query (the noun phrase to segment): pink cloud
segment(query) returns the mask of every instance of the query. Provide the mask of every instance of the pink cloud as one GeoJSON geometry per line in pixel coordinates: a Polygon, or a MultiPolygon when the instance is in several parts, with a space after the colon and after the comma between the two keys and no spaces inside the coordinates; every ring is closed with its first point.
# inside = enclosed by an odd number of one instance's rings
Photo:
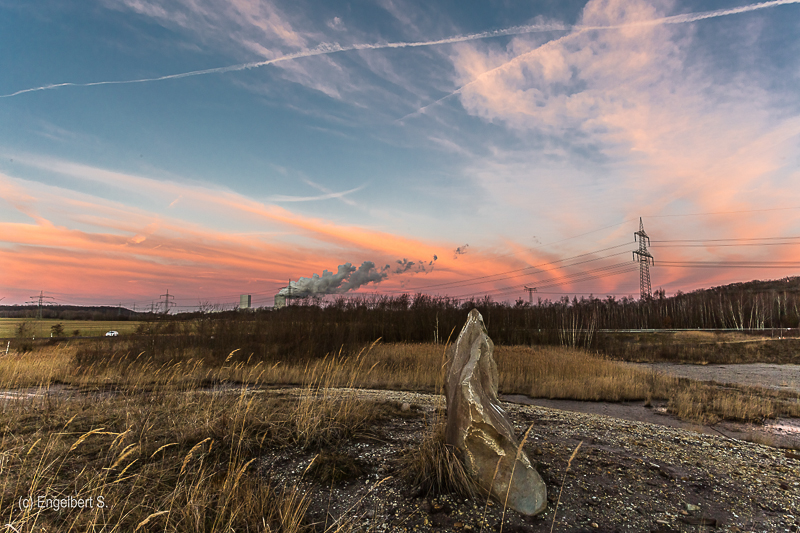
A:
{"type": "MultiPolygon", "coordinates": [[[[8,176],[0,176],[0,188],[10,200],[36,216],[30,223],[0,222],[0,260],[5,265],[4,288],[15,293],[43,289],[69,295],[92,295],[96,298],[146,297],[169,286],[173,294],[211,296],[243,290],[244,280],[257,280],[261,291],[276,291],[288,280],[336,268],[345,262],[373,261],[380,267],[403,257],[428,260],[437,254],[441,257],[432,273],[423,276],[426,283],[450,281],[473,275],[472,266],[446,259],[444,251],[454,249],[454,243],[431,241],[303,216],[281,207],[261,203],[229,191],[200,184],[162,181],[60,161],[25,156],[16,158],[27,165],[103,183],[106,190],[121,189],[123,193],[146,190],[151,204],[162,206],[160,213],[60,187],[49,186],[8,176]],[[253,231],[234,232],[182,218],[168,204],[181,193],[185,204],[202,213],[205,221],[222,220],[253,231]],[[279,234],[288,228],[290,239],[279,234]]],[[[508,268],[508,263],[519,263],[512,259],[486,262],[479,271],[494,272],[508,268]]],[[[387,278],[379,288],[397,291],[411,274],[387,278]]]]}

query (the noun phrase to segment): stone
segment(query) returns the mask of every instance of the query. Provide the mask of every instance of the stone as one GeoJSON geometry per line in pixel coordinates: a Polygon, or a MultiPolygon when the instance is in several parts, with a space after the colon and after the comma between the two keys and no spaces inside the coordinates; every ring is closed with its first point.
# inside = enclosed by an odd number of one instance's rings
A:
{"type": "Polygon", "coordinates": [[[406,412],[407,412],[411,410],[411,406],[410,403],[405,402],[401,404],[401,411],[406,412]]]}
{"type": "Polygon", "coordinates": [[[492,495],[499,503],[526,515],[534,515],[543,511],[547,504],[546,486],[523,450],[519,446],[512,423],[501,406],[497,395],[498,379],[497,367],[492,355],[493,343],[489,337],[481,315],[476,308],[469,313],[467,321],[450,353],[448,370],[445,381],[445,391],[447,403],[447,422],[445,436],[446,443],[455,447],[464,463],[465,469],[485,492],[492,495]]]}

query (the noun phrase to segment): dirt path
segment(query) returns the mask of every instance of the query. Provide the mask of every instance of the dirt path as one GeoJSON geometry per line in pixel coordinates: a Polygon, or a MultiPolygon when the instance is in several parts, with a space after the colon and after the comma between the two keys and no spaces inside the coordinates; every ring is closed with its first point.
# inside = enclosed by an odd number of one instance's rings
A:
{"type": "Polygon", "coordinates": [[[535,398],[530,398],[524,395],[501,395],[501,400],[524,405],[531,405],[577,413],[606,416],[623,420],[656,424],[703,434],[719,436],[733,440],[761,443],[768,443],[772,446],[791,449],[800,449],[800,418],[777,418],[762,425],[758,424],[723,421],[713,425],[704,425],[682,420],[667,413],[666,402],[653,402],[652,407],[645,407],[642,402],[623,402],[617,403],[535,398]]]}

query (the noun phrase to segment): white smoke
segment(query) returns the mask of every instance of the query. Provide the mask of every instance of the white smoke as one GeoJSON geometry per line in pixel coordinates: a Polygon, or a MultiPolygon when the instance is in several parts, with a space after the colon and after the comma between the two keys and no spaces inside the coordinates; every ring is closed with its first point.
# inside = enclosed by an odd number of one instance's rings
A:
{"type": "Polygon", "coordinates": [[[1,99],[32,92],[68,87],[86,87],[104,85],[144,83],[162,81],[211,74],[218,74],[257,68],[279,62],[308,57],[358,50],[372,50],[400,48],[422,47],[463,42],[501,36],[526,34],[538,32],[559,31],[610,30],[634,26],[689,23],[706,19],[732,15],[783,5],[800,3],[800,0],[775,0],[733,8],[678,15],[618,25],[598,26],[565,25],[556,23],[525,25],[497,30],[427,41],[362,44],[343,46],[337,43],[323,43],[312,49],[305,50],[266,60],[186,72],[157,77],[128,80],[118,80],[81,83],[65,82],[24,89],[8,94],[0,95],[1,99]]]}
{"type": "Polygon", "coordinates": [[[335,274],[324,269],[322,276],[314,273],[311,278],[300,277],[297,281],[290,281],[289,286],[280,290],[278,294],[283,296],[304,297],[315,295],[339,294],[354,290],[367,283],[378,283],[388,276],[385,268],[380,271],[377,270],[374,263],[370,261],[364,261],[360,267],[356,268],[349,262],[338,266],[338,272],[335,274]]]}
{"type": "MultiPolygon", "coordinates": [[[[403,274],[409,271],[413,271],[413,273],[428,273],[433,271],[435,261],[439,258],[435,254],[432,260],[426,262],[422,260],[415,261],[409,261],[405,258],[396,261],[398,266],[391,272],[394,274],[403,274]]],[[[387,264],[386,269],[391,268],[387,264]]]]}

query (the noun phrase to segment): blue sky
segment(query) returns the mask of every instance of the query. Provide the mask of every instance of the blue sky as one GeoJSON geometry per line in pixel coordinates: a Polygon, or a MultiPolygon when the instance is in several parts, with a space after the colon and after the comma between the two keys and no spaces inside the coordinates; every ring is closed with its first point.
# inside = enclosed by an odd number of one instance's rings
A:
{"type": "Polygon", "coordinates": [[[654,243],[653,285],[671,292],[735,281],[797,274],[800,258],[793,238],[764,242],[763,238],[800,236],[799,140],[800,6],[797,2],[688,2],[621,0],[578,2],[308,2],[160,0],[0,2],[0,260],[4,265],[0,296],[19,304],[41,289],[65,303],[149,302],[170,287],[188,306],[197,300],[234,301],[237,293],[254,293],[266,303],[288,281],[371,260],[385,276],[361,289],[391,293],[420,290],[461,296],[482,293],[509,300],[524,295],[523,285],[549,285],[544,294],[638,294],[638,275],[629,260],[640,215],[652,239],[695,243],[654,243]],[[559,269],[584,254],[596,261],[559,269]],[[600,265],[609,268],[601,274],[581,274],[600,265]]]}

